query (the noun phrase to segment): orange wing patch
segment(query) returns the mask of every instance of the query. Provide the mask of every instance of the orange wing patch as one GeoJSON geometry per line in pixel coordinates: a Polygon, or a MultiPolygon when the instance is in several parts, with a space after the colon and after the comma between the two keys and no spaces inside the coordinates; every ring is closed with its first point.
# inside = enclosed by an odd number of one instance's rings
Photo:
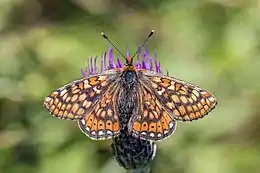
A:
{"type": "Polygon", "coordinates": [[[79,128],[83,131],[82,132],[92,139],[97,140],[101,140],[115,137],[119,133],[120,129],[118,115],[115,110],[116,110],[115,105],[115,97],[118,89],[114,88],[114,91],[110,92],[113,88],[109,88],[109,90],[101,97],[99,102],[98,103],[90,113],[82,119],[78,121],[79,128]]]}
{"type": "Polygon", "coordinates": [[[142,87],[142,88],[139,95],[139,102],[138,104],[140,108],[137,116],[133,116],[129,123],[129,129],[132,133],[134,136],[142,138],[148,140],[158,141],[164,139],[169,136],[174,132],[176,127],[176,123],[175,121],[166,111],[162,106],[158,100],[151,92],[148,88],[142,87]]]}
{"type": "Polygon", "coordinates": [[[210,112],[217,105],[217,100],[211,93],[192,84],[178,79],[166,76],[153,76],[146,73],[144,80],[145,84],[149,86],[152,90],[166,111],[172,115],[174,119],[184,121],[189,121],[196,120],[202,118],[210,112]]]}
{"type": "Polygon", "coordinates": [[[79,120],[85,116],[92,111],[93,106],[97,103],[102,94],[108,89],[110,84],[115,80],[107,75],[97,75],[88,78],[84,78],[79,80],[74,81],[58,89],[45,98],[44,105],[52,115],[61,119],[79,120]]]}

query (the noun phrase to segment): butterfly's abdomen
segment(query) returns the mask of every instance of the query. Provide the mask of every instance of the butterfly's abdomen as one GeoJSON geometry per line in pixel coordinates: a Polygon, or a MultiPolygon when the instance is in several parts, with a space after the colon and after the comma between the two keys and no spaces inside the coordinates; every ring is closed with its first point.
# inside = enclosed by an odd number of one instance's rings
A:
{"type": "Polygon", "coordinates": [[[123,128],[127,125],[131,117],[136,111],[138,107],[137,101],[137,93],[136,88],[137,87],[133,86],[129,88],[124,88],[126,87],[122,86],[118,96],[118,101],[117,106],[119,118],[119,122],[122,129],[123,128]]]}

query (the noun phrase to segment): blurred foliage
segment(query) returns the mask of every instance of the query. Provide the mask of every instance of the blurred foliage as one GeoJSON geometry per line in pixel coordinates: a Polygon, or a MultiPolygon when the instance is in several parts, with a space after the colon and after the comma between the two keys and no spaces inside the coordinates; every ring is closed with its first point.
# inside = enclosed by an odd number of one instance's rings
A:
{"type": "Polygon", "coordinates": [[[151,52],[156,51],[163,69],[168,69],[171,75],[189,81],[209,90],[218,98],[219,103],[215,110],[206,118],[190,123],[179,123],[175,134],[166,140],[158,143],[158,152],[152,166],[152,173],[160,172],[165,173],[243,173],[247,172],[258,173],[260,164],[260,83],[259,79],[260,71],[260,1],[252,0],[143,0],[0,0],[0,173],[7,173],[81,173],[85,172],[102,173],[108,172],[117,173],[126,172],[113,160],[110,145],[112,141],[92,141],[81,133],[75,122],[56,119],[50,115],[42,106],[44,97],[53,90],[68,82],[81,77],[80,69],[86,65],[88,57],[98,55],[107,50],[107,43],[100,35],[101,30],[106,32],[113,42],[124,52],[127,44],[132,53],[137,50],[137,45],[143,41],[152,28],[157,32],[150,41],[149,48],[151,52]]]}

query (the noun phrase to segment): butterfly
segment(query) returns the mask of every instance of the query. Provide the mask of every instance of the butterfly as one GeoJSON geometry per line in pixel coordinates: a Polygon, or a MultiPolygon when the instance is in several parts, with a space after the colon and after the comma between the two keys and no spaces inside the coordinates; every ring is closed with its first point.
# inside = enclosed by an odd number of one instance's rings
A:
{"type": "MultiPolygon", "coordinates": [[[[115,66],[109,58],[109,68],[107,68],[105,57],[101,64],[101,73],[95,73],[97,70],[96,64],[90,63],[87,76],[71,82],[57,89],[45,98],[44,105],[51,114],[60,119],[67,119],[77,121],[81,131],[93,140],[114,138],[119,135],[121,129],[127,126],[128,132],[137,138],[154,141],[160,141],[170,136],[176,130],[177,121],[192,121],[202,118],[214,109],[217,103],[217,99],[208,91],[188,82],[161,73],[159,67],[158,61],[145,58],[141,63],[139,57],[137,62],[133,62],[133,57],[127,55],[125,64],[123,65],[119,62],[115,66]]],[[[121,53],[110,41],[105,34],[102,35],[121,53]]],[[[147,38],[143,45],[153,33],[153,30],[147,38]]],[[[145,57],[149,56],[146,53],[145,57]]]]}

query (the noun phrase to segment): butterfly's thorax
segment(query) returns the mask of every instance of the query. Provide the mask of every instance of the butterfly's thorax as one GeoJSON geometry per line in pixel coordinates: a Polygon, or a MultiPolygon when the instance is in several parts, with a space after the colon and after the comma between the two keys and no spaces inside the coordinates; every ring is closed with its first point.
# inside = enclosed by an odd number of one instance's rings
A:
{"type": "Polygon", "coordinates": [[[121,87],[125,87],[129,89],[129,88],[133,87],[134,84],[135,86],[138,81],[136,70],[130,68],[128,69],[123,71],[122,76],[122,84],[123,86],[121,87]]]}

